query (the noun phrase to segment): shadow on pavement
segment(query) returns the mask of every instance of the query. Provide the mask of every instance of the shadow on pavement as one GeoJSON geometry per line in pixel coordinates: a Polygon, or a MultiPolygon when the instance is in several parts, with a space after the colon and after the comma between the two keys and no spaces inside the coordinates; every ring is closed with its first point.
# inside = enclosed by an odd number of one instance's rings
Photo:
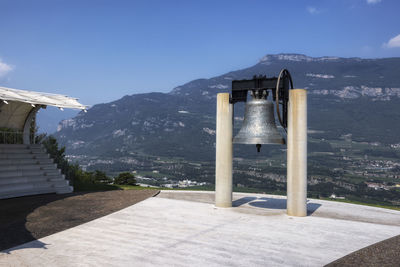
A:
{"type": "MultiPolygon", "coordinates": [[[[259,208],[272,209],[279,209],[283,210],[287,208],[287,203],[286,199],[274,198],[260,197],[262,198],[252,197],[244,197],[233,201],[233,206],[236,207],[247,204],[251,206],[259,208]]],[[[307,201],[307,215],[310,215],[314,213],[321,205],[322,204],[314,203],[307,201]]]]}
{"type": "MultiPolygon", "coordinates": [[[[16,246],[36,239],[38,233],[28,228],[30,223],[28,216],[38,208],[46,205],[52,202],[72,196],[77,194],[64,194],[63,195],[49,194],[30,196],[20,197],[0,200],[0,250],[2,250],[16,246]]],[[[10,251],[3,251],[7,253],[10,251]]]]}
{"type": "Polygon", "coordinates": [[[12,251],[22,249],[36,248],[47,249],[47,247],[45,246],[49,245],[38,240],[34,240],[34,241],[29,242],[19,246],[10,248],[2,251],[1,250],[0,254],[3,253],[10,254],[12,251]]]}
{"type": "Polygon", "coordinates": [[[257,199],[257,197],[245,197],[238,199],[234,201],[232,201],[232,206],[234,207],[238,207],[245,204],[257,199]]]}
{"type": "Polygon", "coordinates": [[[321,205],[322,204],[314,203],[310,203],[308,200],[307,207],[307,215],[309,216],[313,214],[321,205]]]}
{"type": "Polygon", "coordinates": [[[26,244],[24,243],[38,239],[79,225],[109,214],[137,203],[155,195],[159,190],[150,190],[118,190],[91,192],[84,192],[65,194],[60,195],[54,194],[48,194],[22,197],[0,200],[0,251],[8,249],[5,254],[13,250],[9,249],[22,244],[25,244],[16,248],[21,249],[32,246],[46,249],[46,244],[39,241],[26,244]]]}

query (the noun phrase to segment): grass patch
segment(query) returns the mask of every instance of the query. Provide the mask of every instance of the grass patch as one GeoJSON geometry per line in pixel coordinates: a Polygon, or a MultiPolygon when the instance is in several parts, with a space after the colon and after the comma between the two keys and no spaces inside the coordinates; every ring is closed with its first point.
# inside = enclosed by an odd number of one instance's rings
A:
{"type": "Polygon", "coordinates": [[[102,191],[119,190],[141,190],[152,189],[161,190],[164,188],[154,187],[146,187],[134,185],[124,185],[110,184],[90,183],[85,183],[79,182],[74,184],[74,192],[102,191]]]}
{"type": "MultiPolygon", "coordinates": [[[[166,174],[160,173],[155,173],[151,171],[142,171],[138,172],[135,176],[141,176],[151,178],[162,178],[166,177],[169,178],[173,178],[174,176],[166,174]]],[[[140,179],[138,178],[136,177],[136,179],[140,179]]]]}
{"type": "Polygon", "coordinates": [[[376,203],[369,203],[356,200],[346,199],[335,199],[325,198],[321,198],[319,199],[326,200],[336,202],[340,202],[354,204],[368,206],[390,209],[395,210],[399,210],[400,212],[400,207],[376,203]]]}
{"type": "Polygon", "coordinates": [[[135,185],[112,185],[114,186],[118,188],[118,189],[125,190],[139,190],[154,189],[161,190],[161,188],[157,187],[146,187],[135,185]]]}
{"type": "Polygon", "coordinates": [[[215,189],[215,187],[213,186],[191,186],[193,187],[176,188],[159,187],[158,189],[160,190],[164,190],[169,191],[167,190],[182,191],[214,191],[215,189]]]}

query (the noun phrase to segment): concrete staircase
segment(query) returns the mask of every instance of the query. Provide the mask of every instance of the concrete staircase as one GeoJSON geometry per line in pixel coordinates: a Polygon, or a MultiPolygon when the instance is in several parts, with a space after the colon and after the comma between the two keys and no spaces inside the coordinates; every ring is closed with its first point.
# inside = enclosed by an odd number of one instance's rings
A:
{"type": "Polygon", "coordinates": [[[73,192],[73,187],[69,183],[53,161],[49,156],[41,145],[4,144],[0,144],[0,199],[31,195],[50,193],[55,193],[59,194],[73,192]]]}

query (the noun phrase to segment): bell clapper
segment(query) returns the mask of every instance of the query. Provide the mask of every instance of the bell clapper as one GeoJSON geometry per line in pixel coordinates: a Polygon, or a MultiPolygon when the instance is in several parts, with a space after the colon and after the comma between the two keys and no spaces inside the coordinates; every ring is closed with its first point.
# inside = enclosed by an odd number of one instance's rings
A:
{"type": "Polygon", "coordinates": [[[259,153],[262,145],[260,144],[256,144],[257,152],[259,153]]]}

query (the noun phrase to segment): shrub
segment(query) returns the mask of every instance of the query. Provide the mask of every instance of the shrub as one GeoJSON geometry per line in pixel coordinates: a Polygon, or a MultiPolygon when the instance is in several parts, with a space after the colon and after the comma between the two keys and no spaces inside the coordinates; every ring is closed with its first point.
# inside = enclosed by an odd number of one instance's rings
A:
{"type": "Polygon", "coordinates": [[[136,185],[136,181],[134,175],[128,172],[122,172],[124,173],[120,173],[117,177],[114,178],[114,184],[125,185],[136,185]]]}
{"type": "Polygon", "coordinates": [[[97,170],[93,173],[93,179],[94,183],[99,183],[108,184],[112,182],[112,179],[105,174],[107,173],[97,170]]]}
{"type": "Polygon", "coordinates": [[[56,139],[52,136],[46,136],[46,134],[43,134],[36,137],[36,142],[42,144],[46,149],[50,156],[61,170],[65,176],[67,180],[69,180],[74,187],[74,191],[88,191],[109,190],[118,189],[115,186],[109,185],[113,180],[105,174],[107,173],[101,171],[89,172],[85,171],[76,163],[71,163],[66,159],[65,154],[65,147],[58,148],[60,147],[56,139]]]}

